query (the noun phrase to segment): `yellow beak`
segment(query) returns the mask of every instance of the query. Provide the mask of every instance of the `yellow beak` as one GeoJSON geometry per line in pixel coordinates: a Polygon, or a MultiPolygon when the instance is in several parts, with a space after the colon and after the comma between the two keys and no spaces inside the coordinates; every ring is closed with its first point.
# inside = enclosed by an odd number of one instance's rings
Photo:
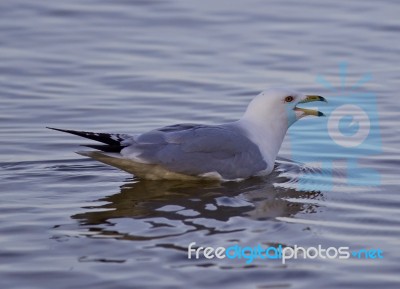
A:
{"type": "MultiPolygon", "coordinates": [[[[325,116],[322,112],[315,110],[310,109],[298,108],[297,105],[294,109],[294,110],[301,111],[305,114],[303,115],[320,116],[325,116]]],[[[316,95],[307,95],[305,99],[299,102],[300,103],[307,103],[311,102],[320,101],[327,102],[327,101],[324,97],[316,95]]]]}

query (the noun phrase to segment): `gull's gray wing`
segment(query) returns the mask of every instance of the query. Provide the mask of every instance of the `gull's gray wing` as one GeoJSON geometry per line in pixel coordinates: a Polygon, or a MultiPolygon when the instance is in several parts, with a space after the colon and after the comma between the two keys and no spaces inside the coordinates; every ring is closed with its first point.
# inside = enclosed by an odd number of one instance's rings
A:
{"type": "Polygon", "coordinates": [[[266,169],[267,165],[262,156],[258,147],[252,142],[237,127],[230,125],[214,126],[210,126],[191,124],[183,124],[164,127],[132,138],[123,143],[125,147],[121,150],[121,155],[126,158],[130,158],[143,161],[147,163],[160,165],[169,170],[180,173],[195,176],[213,172],[218,172],[224,179],[246,178],[251,176],[262,170],[266,169]]]}

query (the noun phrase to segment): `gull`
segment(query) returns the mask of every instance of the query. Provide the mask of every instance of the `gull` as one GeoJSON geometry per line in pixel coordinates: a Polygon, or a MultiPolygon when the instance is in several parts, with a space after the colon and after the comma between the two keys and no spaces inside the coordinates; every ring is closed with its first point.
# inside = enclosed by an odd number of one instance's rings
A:
{"type": "Polygon", "coordinates": [[[218,125],[193,124],[189,123],[170,125],[141,134],[98,133],[54,128],[47,128],[72,134],[102,143],[83,145],[97,150],[93,151],[81,151],[77,153],[123,170],[140,178],[154,180],[199,180],[238,181],[256,176],[266,176],[272,172],[276,158],[288,128],[296,121],[306,116],[324,116],[323,112],[298,107],[299,104],[317,101],[327,101],[324,97],[317,95],[305,95],[299,92],[286,88],[271,88],[260,93],[250,102],[244,114],[239,120],[218,125]]]}

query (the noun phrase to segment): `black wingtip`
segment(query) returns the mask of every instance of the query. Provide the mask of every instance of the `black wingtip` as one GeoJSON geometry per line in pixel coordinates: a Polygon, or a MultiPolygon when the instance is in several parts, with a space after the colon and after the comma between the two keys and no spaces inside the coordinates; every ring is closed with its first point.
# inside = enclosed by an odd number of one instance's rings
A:
{"type": "Polygon", "coordinates": [[[79,131],[71,130],[55,128],[51,127],[45,127],[52,130],[63,132],[66,133],[68,133],[79,136],[84,137],[91,138],[86,135],[88,134],[90,135],[94,133],[79,131]]]}
{"type": "MultiPolygon", "coordinates": [[[[116,148],[122,148],[121,144],[122,140],[126,137],[124,136],[126,135],[120,134],[98,133],[82,131],[68,130],[55,128],[51,127],[46,127],[49,129],[75,135],[96,141],[109,145],[112,148],[106,148],[114,151],[118,149],[116,148]]],[[[102,150],[107,149],[102,146],[101,145],[102,150]]]]}
{"type": "Polygon", "coordinates": [[[65,130],[51,127],[46,127],[47,129],[56,130],[54,131],[68,132],[68,130],[65,130]]]}

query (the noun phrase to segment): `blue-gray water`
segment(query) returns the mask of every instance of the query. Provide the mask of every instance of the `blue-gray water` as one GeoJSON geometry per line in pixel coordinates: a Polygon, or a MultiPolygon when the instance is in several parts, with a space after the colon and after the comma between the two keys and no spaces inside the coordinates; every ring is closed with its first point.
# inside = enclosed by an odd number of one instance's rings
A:
{"type": "MultiPolygon", "coordinates": [[[[400,255],[399,134],[399,101],[400,9],[397,1],[348,1],[341,4],[314,0],[300,1],[53,1],[3,0],[0,4],[0,133],[1,137],[0,244],[0,288],[8,288],[214,288],[400,288],[400,255]],[[292,161],[279,161],[277,171],[266,181],[251,181],[213,186],[196,186],[173,182],[144,182],[120,171],[74,154],[82,140],[76,137],[46,130],[45,126],[92,131],[138,133],[161,126],[181,122],[221,123],[239,118],[250,98],[267,86],[285,84],[304,92],[329,96],[333,92],[315,79],[321,75],[339,91],[342,83],[338,68],[347,62],[346,87],[354,85],[366,72],[373,77],[358,88],[358,92],[374,94],[376,105],[367,107],[378,115],[372,125],[379,130],[371,152],[356,154],[336,149],[322,136],[328,119],[308,118],[292,126],[279,155],[292,161]],[[346,246],[356,249],[381,248],[384,253],[384,259],[346,260],[303,259],[289,260],[284,266],[277,260],[256,260],[248,266],[243,260],[213,259],[187,260],[186,249],[191,241],[203,246],[257,245],[312,246],[346,246]],[[356,175],[357,186],[348,182],[347,165],[356,158],[361,167],[373,169],[380,179],[375,184],[367,174],[356,175]],[[324,162],[329,165],[318,174],[318,162],[324,162]],[[303,166],[296,163],[308,159],[316,163],[303,166]],[[332,167],[335,181],[330,187],[332,167]]],[[[320,110],[328,110],[336,103],[333,95],[329,105],[320,105],[320,110]]],[[[359,97],[351,103],[367,105],[368,100],[359,97]]]]}

